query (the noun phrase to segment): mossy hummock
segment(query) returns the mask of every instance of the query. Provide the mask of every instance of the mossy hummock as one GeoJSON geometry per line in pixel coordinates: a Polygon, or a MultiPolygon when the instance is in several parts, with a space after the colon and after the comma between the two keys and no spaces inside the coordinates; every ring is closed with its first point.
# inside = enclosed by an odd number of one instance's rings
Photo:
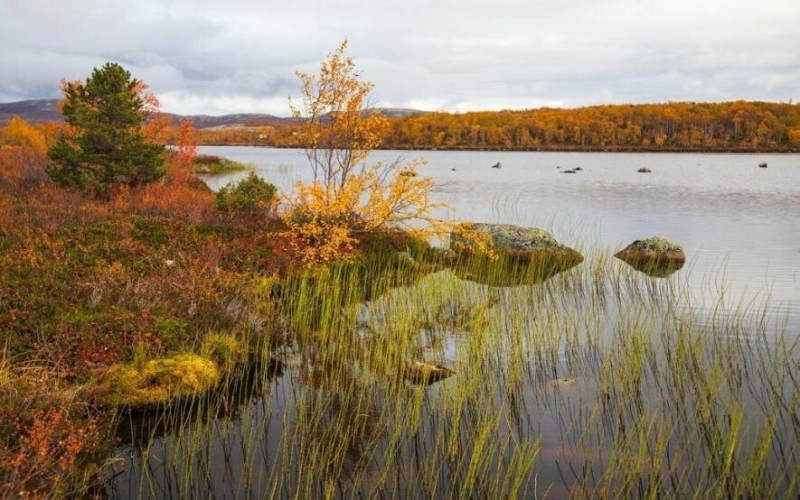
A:
{"type": "Polygon", "coordinates": [[[170,357],[151,360],[141,363],[130,363],[113,365],[106,373],[100,385],[102,402],[111,406],[122,406],[132,408],[144,408],[166,404],[173,400],[204,394],[220,381],[221,373],[216,363],[206,358],[193,354],[180,354],[170,357]]]}

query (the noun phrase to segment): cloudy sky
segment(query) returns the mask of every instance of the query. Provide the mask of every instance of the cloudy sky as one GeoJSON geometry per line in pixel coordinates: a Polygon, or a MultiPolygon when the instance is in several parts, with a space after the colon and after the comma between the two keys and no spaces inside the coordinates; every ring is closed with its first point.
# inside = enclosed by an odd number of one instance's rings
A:
{"type": "Polygon", "coordinates": [[[377,106],[456,111],[514,109],[548,106],[573,107],[602,103],[749,100],[787,101],[800,99],[800,1],[792,0],[177,0],[0,0],[0,102],[57,97],[59,80],[83,79],[106,61],[116,61],[149,84],[166,111],[187,114],[215,114],[255,112],[288,116],[287,96],[297,94],[296,69],[311,71],[345,38],[364,78],[375,83],[374,99],[377,106]]]}

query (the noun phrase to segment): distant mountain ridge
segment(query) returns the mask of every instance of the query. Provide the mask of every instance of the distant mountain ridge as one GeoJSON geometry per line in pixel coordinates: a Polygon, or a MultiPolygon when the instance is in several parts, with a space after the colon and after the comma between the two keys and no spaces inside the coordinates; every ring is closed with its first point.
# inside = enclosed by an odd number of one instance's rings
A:
{"type": "Polygon", "coordinates": [[[17,116],[31,123],[36,122],[49,121],[53,120],[61,122],[62,118],[58,110],[58,99],[37,99],[6,103],[0,103],[0,125],[5,125],[13,116],[17,116]]]}
{"type": "MultiPolygon", "coordinates": [[[[229,114],[220,116],[204,115],[181,115],[169,113],[163,113],[177,121],[183,119],[189,119],[193,120],[195,127],[199,129],[221,127],[259,127],[275,125],[295,121],[295,119],[275,116],[270,114],[250,113],[229,114]]],[[[0,126],[5,125],[13,116],[17,116],[31,123],[47,121],[61,121],[62,117],[58,110],[58,99],[37,99],[6,103],[0,103],[0,126]]],[[[417,110],[398,108],[380,108],[376,110],[388,117],[400,117],[423,113],[417,110]]]]}

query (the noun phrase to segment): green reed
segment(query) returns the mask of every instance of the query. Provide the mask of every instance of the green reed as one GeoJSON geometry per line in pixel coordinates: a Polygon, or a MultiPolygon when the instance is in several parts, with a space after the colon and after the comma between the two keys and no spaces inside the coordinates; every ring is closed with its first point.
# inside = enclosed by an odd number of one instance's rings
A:
{"type": "Polygon", "coordinates": [[[225,388],[200,400],[177,403],[131,447],[136,457],[126,477],[143,496],[197,496],[270,497],[516,497],[544,496],[605,497],[768,497],[797,495],[798,419],[798,339],[767,314],[767,303],[734,303],[716,281],[707,295],[720,297],[714,306],[694,310],[684,270],[665,279],[647,277],[600,251],[575,268],[551,273],[541,268],[514,268],[515,278],[537,277],[536,282],[508,287],[489,286],[507,280],[508,267],[496,266],[477,278],[451,269],[434,255],[414,254],[416,260],[385,258],[300,273],[284,283],[279,294],[285,343],[259,350],[262,365],[274,368],[256,373],[257,382],[237,383],[235,372],[225,388]],[[445,365],[457,374],[431,385],[415,385],[403,377],[406,366],[416,361],[445,365]]]}

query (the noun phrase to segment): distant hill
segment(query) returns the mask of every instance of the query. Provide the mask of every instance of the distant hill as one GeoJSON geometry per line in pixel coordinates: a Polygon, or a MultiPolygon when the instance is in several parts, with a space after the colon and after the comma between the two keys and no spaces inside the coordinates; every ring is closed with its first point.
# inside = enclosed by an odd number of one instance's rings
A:
{"type": "MultiPolygon", "coordinates": [[[[187,118],[193,120],[195,127],[199,129],[212,128],[229,128],[274,126],[289,122],[295,121],[295,118],[285,118],[267,114],[248,113],[240,114],[231,114],[218,116],[204,115],[182,115],[165,113],[176,121],[187,118]]],[[[0,103],[0,126],[6,124],[11,117],[18,116],[31,123],[53,120],[61,122],[62,118],[57,109],[58,99],[39,99],[5,103],[0,103]]],[[[379,108],[378,111],[385,116],[393,118],[417,115],[424,112],[412,109],[392,108],[379,108]]]]}
{"type": "Polygon", "coordinates": [[[7,103],[0,103],[0,125],[4,125],[14,116],[18,116],[31,123],[54,120],[61,121],[61,116],[57,108],[58,99],[38,99],[7,103]]]}

